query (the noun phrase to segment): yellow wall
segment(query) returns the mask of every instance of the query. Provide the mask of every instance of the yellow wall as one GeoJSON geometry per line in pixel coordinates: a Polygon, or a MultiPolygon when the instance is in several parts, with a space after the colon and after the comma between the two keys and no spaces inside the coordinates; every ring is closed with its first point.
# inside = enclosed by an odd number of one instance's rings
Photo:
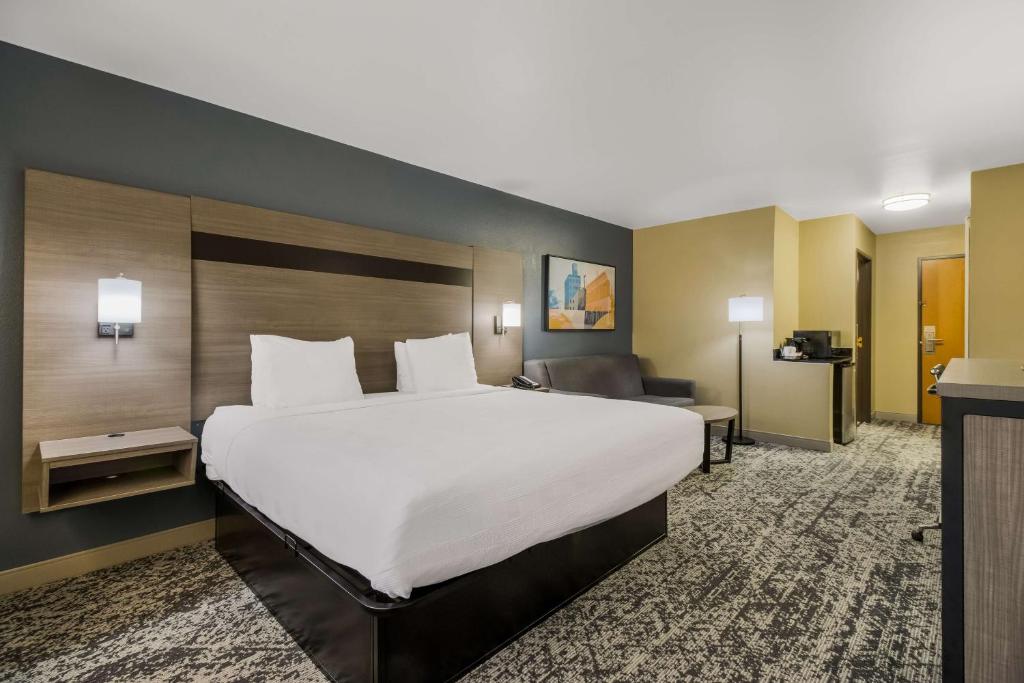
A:
{"type": "Polygon", "coordinates": [[[973,357],[1024,359],[1024,238],[1024,164],[973,172],[971,178],[971,217],[969,235],[969,304],[968,322],[969,355],[973,357]]]}
{"type": "Polygon", "coordinates": [[[918,292],[918,259],[924,257],[957,255],[964,253],[964,229],[961,224],[941,227],[878,235],[874,266],[875,286],[874,411],[898,414],[916,419],[917,408],[918,292]]]}
{"type": "Polygon", "coordinates": [[[775,346],[780,346],[799,326],[799,222],[776,206],[773,248],[773,279],[774,315],[773,325],[775,346]]]}
{"type": "Polygon", "coordinates": [[[855,338],[856,308],[856,252],[858,248],[871,257],[874,253],[873,234],[852,214],[800,221],[800,290],[799,311],[800,329],[839,330],[841,334],[840,346],[852,346],[855,338]]]}
{"type": "Polygon", "coordinates": [[[744,324],[744,365],[745,423],[748,429],[828,442],[830,438],[830,368],[821,364],[798,364],[773,361],[774,331],[774,248],[777,222],[781,224],[780,237],[787,234],[786,215],[770,207],[641,229],[634,232],[634,349],[649,371],[661,376],[692,378],[697,381],[697,402],[737,406],[737,379],[736,364],[737,324],[727,322],[727,299],[744,294],[765,298],[765,322],[744,324]]]}
{"type": "Polygon", "coordinates": [[[874,259],[876,252],[876,246],[877,236],[857,217],[853,215],[855,228],[855,249],[861,252],[870,258],[874,259]]]}
{"type": "MultiPolygon", "coordinates": [[[[799,315],[799,329],[840,330],[839,346],[854,347],[856,340],[857,251],[875,259],[875,235],[853,213],[829,217],[802,221],[799,225],[800,280],[799,315]]],[[[878,295],[872,287],[872,313],[878,295]]]]}

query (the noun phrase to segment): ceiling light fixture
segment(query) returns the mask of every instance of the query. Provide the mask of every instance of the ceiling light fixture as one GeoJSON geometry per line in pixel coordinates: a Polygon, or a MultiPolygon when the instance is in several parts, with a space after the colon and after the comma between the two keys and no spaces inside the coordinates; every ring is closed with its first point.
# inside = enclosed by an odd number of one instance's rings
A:
{"type": "Polygon", "coordinates": [[[888,198],[883,201],[883,208],[888,211],[907,211],[919,208],[927,205],[930,201],[930,194],[926,193],[915,193],[911,194],[899,195],[888,198]]]}

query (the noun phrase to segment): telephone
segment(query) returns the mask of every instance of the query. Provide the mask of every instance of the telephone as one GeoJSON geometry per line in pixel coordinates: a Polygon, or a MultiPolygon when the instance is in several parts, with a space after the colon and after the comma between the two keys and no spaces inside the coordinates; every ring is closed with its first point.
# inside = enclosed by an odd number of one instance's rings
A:
{"type": "Polygon", "coordinates": [[[532,390],[539,389],[541,385],[525,376],[514,376],[512,379],[512,386],[519,389],[532,390]]]}

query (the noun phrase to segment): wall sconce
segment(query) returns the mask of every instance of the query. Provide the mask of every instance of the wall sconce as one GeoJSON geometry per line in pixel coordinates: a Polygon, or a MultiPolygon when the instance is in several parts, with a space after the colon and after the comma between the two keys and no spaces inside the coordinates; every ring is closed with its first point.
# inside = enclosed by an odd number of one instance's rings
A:
{"type": "Polygon", "coordinates": [[[521,327],[521,304],[511,301],[505,301],[502,305],[502,311],[500,316],[495,316],[495,334],[502,335],[507,334],[507,329],[511,327],[521,327]]]}
{"type": "Polygon", "coordinates": [[[120,336],[132,337],[134,332],[134,324],[142,322],[141,301],[142,282],[135,280],[128,280],[122,272],[117,278],[102,278],[98,280],[98,336],[103,337],[113,336],[117,345],[120,336]]]}

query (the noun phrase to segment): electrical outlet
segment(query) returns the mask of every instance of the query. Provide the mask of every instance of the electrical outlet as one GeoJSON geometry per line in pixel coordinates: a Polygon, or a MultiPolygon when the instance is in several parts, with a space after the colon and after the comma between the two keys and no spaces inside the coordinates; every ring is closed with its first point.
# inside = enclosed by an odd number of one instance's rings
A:
{"type": "MultiPolygon", "coordinates": [[[[98,323],[98,337],[115,337],[114,323],[98,323]]],[[[134,325],[130,323],[125,323],[120,325],[118,336],[122,338],[127,337],[133,337],[134,325]]]]}

